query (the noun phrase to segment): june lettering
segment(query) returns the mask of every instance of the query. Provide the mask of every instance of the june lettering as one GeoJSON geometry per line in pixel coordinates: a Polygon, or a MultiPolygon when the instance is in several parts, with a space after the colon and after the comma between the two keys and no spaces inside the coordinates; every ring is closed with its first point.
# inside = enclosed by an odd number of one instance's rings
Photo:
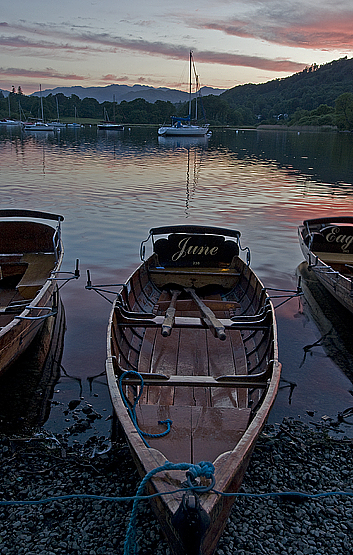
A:
{"type": "Polygon", "coordinates": [[[218,250],[217,246],[210,247],[207,245],[194,245],[190,244],[191,237],[185,237],[179,242],[178,247],[179,250],[174,253],[172,257],[172,261],[176,261],[186,256],[191,255],[207,256],[208,255],[213,256],[217,254],[218,250]]]}

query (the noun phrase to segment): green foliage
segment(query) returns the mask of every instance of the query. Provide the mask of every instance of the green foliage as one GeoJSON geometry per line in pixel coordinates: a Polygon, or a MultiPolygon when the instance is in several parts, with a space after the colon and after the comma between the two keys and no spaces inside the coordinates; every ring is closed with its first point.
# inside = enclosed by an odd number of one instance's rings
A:
{"type": "Polygon", "coordinates": [[[345,130],[353,131],[353,94],[348,92],[341,94],[336,100],[335,105],[335,112],[337,125],[340,129],[345,130]]]}
{"type": "MultiPolygon", "coordinates": [[[[230,107],[234,109],[250,108],[252,115],[252,124],[258,123],[264,120],[275,122],[280,114],[288,114],[288,120],[297,119],[297,110],[305,110],[309,112],[316,109],[321,105],[325,104],[334,109],[336,98],[344,93],[353,92],[353,60],[346,57],[321,66],[314,65],[305,69],[301,72],[283,79],[277,79],[261,84],[249,84],[238,86],[223,93],[219,98],[227,101],[230,107]]],[[[315,114],[319,116],[328,114],[315,114]]],[[[329,120],[327,117],[324,121],[329,120]]]]}
{"type": "Polygon", "coordinates": [[[290,121],[290,125],[309,126],[336,125],[335,110],[332,106],[328,106],[327,104],[321,104],[318,108],[310,111],[297,109],[290,121]]]}
{"type": "MultiPolygon", "coordinates": [[[[104,121],[106,113],[110,121],[114,120],[119,123],[144,124],[160,124],[166,121],[169,122],[172,115],[180,115],[186,113],[188,108],[182,104],[177,108],[170,102],[157,101],[153,104],[143,99],[137,99],[130,102],[124,101],[115,105],[111,102],[105,102],[101,104],[94,98],[85,98],[81,100],[78,96],[73,94],[69,98],[61,93],[55,95],[50,94],[42,99],[43,105],[44,119],[48,121],[57,119],[57,104],[60,118],[74,120],[76,110],[77,118],[89,118],[104,121]]],[[[22,93],[11,93],[8,98],[0,94],[0,119],[9,117],[9,110],[12,118],[20,119],[20,110],[22,120],[28,120],[41,118],[40,98],[36,96],[26,96],[22,93]]]]}

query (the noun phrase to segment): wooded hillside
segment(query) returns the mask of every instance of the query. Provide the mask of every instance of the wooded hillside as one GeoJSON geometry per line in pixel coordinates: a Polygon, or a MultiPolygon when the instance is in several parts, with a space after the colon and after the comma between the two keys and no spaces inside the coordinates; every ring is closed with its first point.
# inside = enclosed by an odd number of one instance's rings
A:
{"type": "Polygon", "coordinates": [[[220,99],[226,101],[230,108],[238,112],[239,118],[243,118],[248,124],[252,118],[253,123],[266,120],[270,123],[277,119],[284,118],[289,120],[293,118],[296,110],[305,110],[309,111],[317,109],[322,103],[334,108],[336,99],[343,93],[353,93],[353,60],[346,57],[320,66],[314,65],[306,68],[301,72],[286,78],[278,79],[261,84],[248,84],[232,88],[220,95],[220,99]]]}

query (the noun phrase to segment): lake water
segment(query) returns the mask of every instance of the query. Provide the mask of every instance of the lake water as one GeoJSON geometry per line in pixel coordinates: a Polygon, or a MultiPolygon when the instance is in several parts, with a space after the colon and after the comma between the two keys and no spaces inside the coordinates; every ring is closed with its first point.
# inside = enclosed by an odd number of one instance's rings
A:
{"type": "MultiPolygon", "coordinates": [[[[243,243],[251,248],[251,266],[268,288],[296,289],[296,268],[303,259],[298,243],[297,227],[306,218],[353,213],[353,134],[307,133],[241,130],[215,131],[208,141],[157,138],[157,128],[133,128],[122,131],[99,131],[94,127],[50,133],[25,134],[15,129],[0,129],[1,208],[25,208],[58,213],[64,215],[63,234],[65,253],[63,270],[73,271],[76,258],[80,259],[81,278],[66,285],[61,291],[66,314],[67,327],[62,363],[62,375],[55,389],[53,406],[45,428],[58,432],[72,424],[72,413],[65,411],[70,400],[82,398],[81,405],[89,402],[102,417],[93,428],[100,433],[109,433],[111,408],[104,373],[106,333],[110,304],[95,293],[85,289],[86,269],[90,269],[93,282],[97,284],[116,284],[124,281],[139,262],[139,246],[151,227],[168,224],[205,224],[240,229],[243,243]]],[[[344,372],[340,361],[331,359],[321,344],[305,350],[320,339],[321,332],[312,319],[306,305],[295,298],[277,309],[280,359],[283,365],[282,385],[269,421],[278,422],[285,416],[299,416],[305,420],[318,422],[324,416],[336,420],[338,413],[353,405],[352,382],[344,372]]],[[[347,422],[342,429],[349,434],[352,427],[347,422]]]]}

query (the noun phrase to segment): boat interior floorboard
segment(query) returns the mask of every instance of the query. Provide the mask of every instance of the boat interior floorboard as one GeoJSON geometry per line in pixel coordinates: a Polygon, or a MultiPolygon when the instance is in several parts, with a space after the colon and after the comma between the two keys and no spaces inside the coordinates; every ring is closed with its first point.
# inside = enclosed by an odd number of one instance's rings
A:
{"type": "Polygon", "coordinates": [[[166,428],[157,422],[168,419],[172,421],[171,430],[166,436],[159,438],[146,438],[150,447],[157,449],[172,463],[189,462],[195,464],[203,460],[214,461],[220,454],[234,449],[244,433],[248,425],[251,409],[246,407],[242,409],[194,406],[144,405],[137,407],[136,413],[140,429],[146,432],[154,434],[163,432],[166,428]]]}

